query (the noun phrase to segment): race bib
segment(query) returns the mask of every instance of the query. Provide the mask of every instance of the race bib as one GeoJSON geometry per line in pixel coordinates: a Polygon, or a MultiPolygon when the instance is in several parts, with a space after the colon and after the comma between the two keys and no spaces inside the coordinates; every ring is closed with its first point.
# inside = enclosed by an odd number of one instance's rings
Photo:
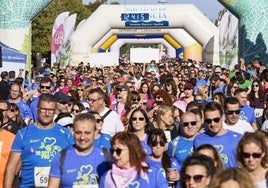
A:
{"type": "Polygon", "coordinates": [[[46,187],[48,186],[48,182],[49,176],[50,167],[35,167],[34,170],[35,186],[36,187],[46,187]]]}
{"type": "Polygon", "coordinates": [[[263,114],[264,109],[256,108],[254,110],[255,114],[255,118],[256,116],[257,118],[262,116],[263,114]]]}
{"type": "Polygon", "coordinates": [[[73,188],[99,188],[98,184],[93,184],[95,185],[74,185],[73,188]]]}

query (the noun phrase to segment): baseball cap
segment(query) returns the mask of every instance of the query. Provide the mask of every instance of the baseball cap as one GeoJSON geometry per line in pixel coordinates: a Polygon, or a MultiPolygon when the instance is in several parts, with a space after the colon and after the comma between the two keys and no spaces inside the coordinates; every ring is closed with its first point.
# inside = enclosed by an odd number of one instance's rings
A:
{"type": "Polygon", "coordinates": [[[58,103],[65,104],[69,103],[70,100],[68,96],[62,92],[60,92],[60,91],[56,93],[55,96],[56,99],[58,103]]]}
{"type": "Polygon", "coordinates": [[[193,89],[193,85],[190,83],[188,82],[184,84],[183,88],[184,90],[189,89],[193,89]]]}

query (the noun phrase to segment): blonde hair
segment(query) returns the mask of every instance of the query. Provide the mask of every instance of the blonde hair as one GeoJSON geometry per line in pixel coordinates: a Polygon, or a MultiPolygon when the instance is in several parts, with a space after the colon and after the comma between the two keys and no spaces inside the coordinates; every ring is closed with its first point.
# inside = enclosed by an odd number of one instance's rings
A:
{"type": "MultiPolygon", "coordinates": [[[[157,110],[156,113],[156,120],[157,126],[158,128],[163,130],[163,127],[160,127],[161,125],[162,120],[163,122],[162,117],[162,116],[166,114],[166,113],[170,111],[173,114],[174,109],[172,107],[165,105],[160,105],[157,110]]],[[[166,127],[168,130],[172,130],[174,127],[173,125],[169,125],[166,127]]]]}

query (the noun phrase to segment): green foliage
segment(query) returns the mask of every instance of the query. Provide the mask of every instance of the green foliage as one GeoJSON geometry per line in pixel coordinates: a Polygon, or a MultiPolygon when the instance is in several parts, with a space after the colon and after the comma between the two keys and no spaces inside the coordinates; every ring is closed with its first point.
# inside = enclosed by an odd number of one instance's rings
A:
{"type": "Polygon", "coordinates": [[[44,11],[33,20],[32,25],[32,54],[34,55],[38,52],[42,53],[40,54],[45,54],[50,51],[51,45],[51,37],[54,21],[59,14],[63,12],[68,11],[72,14],[77,13],[77,19],[76,24],[80,23],[81,20],[88,18],[91,14],[92,12],[86,6],[82,4],[82,0],[54,0],[44,11]]]}

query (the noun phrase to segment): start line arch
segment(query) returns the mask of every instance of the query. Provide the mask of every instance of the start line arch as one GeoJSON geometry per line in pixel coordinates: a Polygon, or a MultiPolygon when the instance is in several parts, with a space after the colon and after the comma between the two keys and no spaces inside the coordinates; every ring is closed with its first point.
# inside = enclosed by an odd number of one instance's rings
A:
{"type": "Polygon", "coordinates": [[[189,53],[194,51],[198,54],[198,50],[192,50],[190,47],[200,49],[202,61],[215,64],[219,64],[219,32],[217,27],[199,10],[194,5],[188,4],[167,5],[102,5],[86,20],[78,27],[72,36],[71,45],[71,64],[76,65],[82,61],[88,63],[90,53],[95,53],[106,50],[119,38],[117,36],[128,35],[134,37],[141,38],[150,34],[162,34],[164,39],[169,43],[177,50],[182,47],[183,48],[188,49],[189,53]],[[183,34],[183,30],[187,35],[183,34]]]}

